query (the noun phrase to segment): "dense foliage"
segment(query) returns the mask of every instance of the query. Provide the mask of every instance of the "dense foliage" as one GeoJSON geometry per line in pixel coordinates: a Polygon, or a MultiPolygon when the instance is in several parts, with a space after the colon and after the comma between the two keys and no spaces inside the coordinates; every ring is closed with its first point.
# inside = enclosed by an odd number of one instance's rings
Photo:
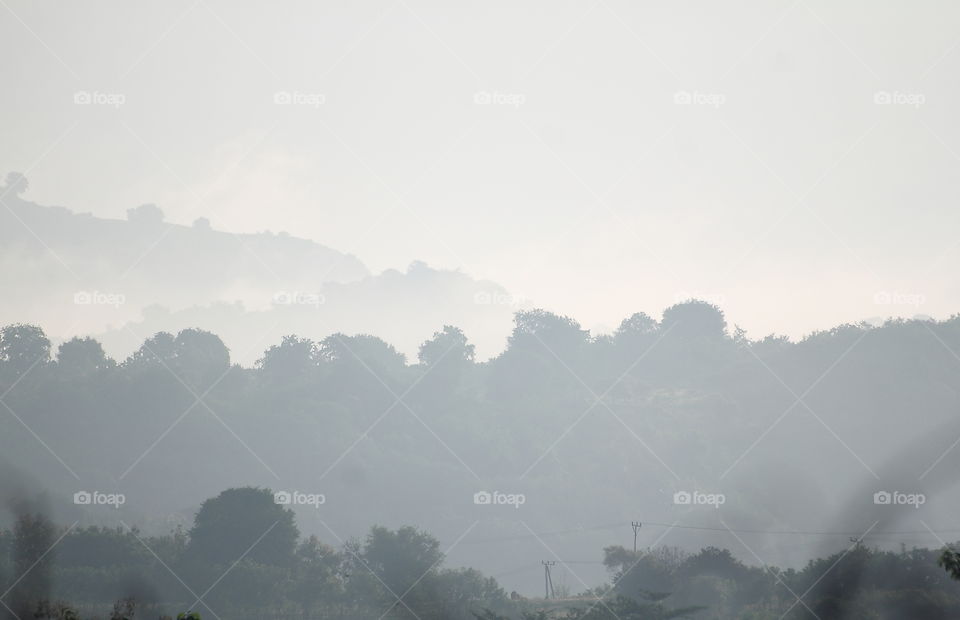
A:
{"type": "MultiPolygon", "coordinates": [[[[960,450],[932,463],[958,436],[951,430],[960,401],[960,319],[843,326],[794,342],[778,337],[750,340],[709,303],[686,302],[667,309],[659,321],[641,313],[628,318],[611,335],[592,335],[573,320],[540,310],[519,313],[505,351],[490,362],[478,363],[466,333],[448,325],[423,345],[414,363],[376,336],[333,334],[318,343],[292,335],[267,348],[255,368],[240,368],[216,334],[194,329],[150,336],[127,360],[111,361],[95,340],[80,337],[54,347],[40,327],[16,324],[0,329],[0,391],[10,427],[0,437],[4,458],[28,473],[27,496],[45,495],[60,522],[81,522],[59,543],[52,588],[74,604],[104,604],[125,595],[191,606],[215,582],[203,601],[226,608],[268,607],[297,613],[332,606],[354,612],[372,601],[394,614],[468,614],[507,601],[498,585],[473,570],[443,568],[437,538],[452,541],[476,520],[506,542],[470,547],[485,574],[507,554],[533,566],[529,592],[536,584],[541,544],[517,520],[543,531],[601,524],[637,514],[702,523],[722,513],[677,506],[670,499],[677,488],[724,491],[723,519],[759,530],[865,530],[874,521],[882,522],[853,554],[806,545],[788,559],[774,537],[714,544],[691,530],[682,546],[705,550],[689,559],[651,564],[651,555],[629,570],[630,553],[608,550],[607,567],[622,579],[616,594],[651,614],[704,605],[718,618],[785,610],[804,594],[789,614],[810,608],[848,612],[926,604],[925,617],[955,614],[955,591],[932,551],[896,552],[870,540],[892,524],[918,514],[937,531],[949,527],[958,502],[947,497],[935,507],[896,513],[869,500],[877,485],[868,466],[893,490],[906,471],[913,481],[929,468],[922,490],[931,496],[949,486],[960,450]],[[114,489],[121,481],[129,497],[122,509],[86,510],[68,500],[79,489],[114,489]],[[271,501],[267,487],[326,493],[324,509],[294,507],[299,522],[271,501]],[[523,509],[474,506],[472,495],[482,488],[527,494],[523,509]],[[817,579],[836,561],[832,576],[853,562],[854,580],[817,579]],[[737,557],[776,565],[808,568],[779,571],[745,567],[737,557]],[[184,527],[168,534],[172,517],[185,517],[184,527]],[[907,449],[916,438],[928,439],[922,452],[907,449]],[[221,488],[259,485],[213,497],[221,488]],[[433,566],[416,584],[409,575],[433,566]],[[263,540],[244,554],[257,536],[272,527],[263,540]]],[[[564,554],[595,554],[605,534],[597,533],[562,548],[564,554]]],[[[7,543],[6,576],[24,563],[7,543]]],[[[6,496],[12,514],[25,514],[6,496]]]]}

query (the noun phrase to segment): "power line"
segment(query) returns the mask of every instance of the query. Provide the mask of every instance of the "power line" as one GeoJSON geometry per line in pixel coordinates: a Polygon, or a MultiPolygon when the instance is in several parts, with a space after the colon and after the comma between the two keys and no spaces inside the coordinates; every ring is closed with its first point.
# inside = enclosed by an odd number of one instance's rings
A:
{"type": "MultiPolygon", "coordinates": [[[[690,525],[649,521],[644,521],[642,525],[685,530],[719,532],[730,532],[740,534],[750,534],[780,536],[794,535],[799,536],[824,536],[857,537],[863,536],[863,531],[789,530],[769,530],[759,529],[690,525]]],[[[616,529],[628,524],[632,525],[638,522],[621,522],[617,523],[590,527],[583,527],[560,530],[537,532],[499,537],[461,541],[460,545],[506,542],[541,537],[616,529]]],[[[960,533],[960,528],[944,528],[946,529],[877,531],[868,535],[864,538],[878,538],[884,536],[899,536],[916,535],[923,536],[960,533]]]]}
{"type": "MultiPolygon", "coordinates": [[[[779,535],[815,535],[830,536],[863,537],[863,531],[821,531],[799,530],[764,530],[718,527],[685,525],[653,522],[647,521],[645,524],[676,529],[682,529],[739,533],[752,534],[779,535]]],[[[943,534],[960,532],[960,528],[948,528],[940,530],[909,530],[887,531],[877,531],[876,536],[918,535],[943,534]]]]}

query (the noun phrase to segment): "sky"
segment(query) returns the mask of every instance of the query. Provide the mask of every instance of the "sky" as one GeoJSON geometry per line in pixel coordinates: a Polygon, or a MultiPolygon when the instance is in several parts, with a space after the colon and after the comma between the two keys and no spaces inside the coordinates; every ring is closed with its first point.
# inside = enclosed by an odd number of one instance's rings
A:
{"type": "Polygon", "coordinates": [[[116,219],[138,204],[155,203],[178,224],[207,216],[216,228],[237,232],[286,231],[356,255],[375,273],[419,261],[501,283],[515,295],[605,332],[636,310],[658,316],[664,307],[693,296],[715,302],[753,338],[776,332],[796,337],[845,322],[888,316],[951,316],[960,305],[960,288],[953,274],[960,254],[960,174],[960,126],[951,122],[960,99],[960,7],[953,3],[784,1],[655,3],[608,0],[454,4],[420,0],[257,3],[197,0],[145,3],[110,1],[62,3],[0,0],[0,77],[9,96],[0,98],[0,172],[21,171],[30,179],[29,200],[116,219]]]}

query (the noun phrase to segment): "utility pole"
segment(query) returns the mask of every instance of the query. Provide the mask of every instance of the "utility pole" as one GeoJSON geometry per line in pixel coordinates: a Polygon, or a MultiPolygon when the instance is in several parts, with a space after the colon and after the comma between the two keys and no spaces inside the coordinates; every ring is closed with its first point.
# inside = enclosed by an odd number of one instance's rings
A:
{"type": "Polygon", "coordinates": [[[550,567],[555,565],[556,561],[541,561],[544,567],[545,575],[545,599],[555,598],[554,588],[553,587],[550,567]]]}
{"type": "Polygon", "coordinates": [[[635,554],[637,551],[637,539],[638,533],[642,525],[640,521],[633,521],[632,526],[634,534],[634,541],[633,548],[635,554]]]}

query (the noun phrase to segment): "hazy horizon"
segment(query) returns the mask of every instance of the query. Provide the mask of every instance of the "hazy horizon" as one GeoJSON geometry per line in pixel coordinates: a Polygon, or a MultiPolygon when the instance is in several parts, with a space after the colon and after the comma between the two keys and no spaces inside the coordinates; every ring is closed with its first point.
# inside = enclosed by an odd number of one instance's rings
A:
{"type": "Polygon", "coordinates": [[[385,2],[357,7],[293,3],[284,11],[203,1],[134,9],[119,2],[61,7],[10,1],[0,28],[16,62],[4,69],[18,96],[0,103],[4,115],[17,118],[0,156],[0,170],[25,172],[33,183],[28,199],[114,219],[141,203],[157,203],[174,223],[208,217],[216,228],[242,233],[285,230],[358,257],[375,273],[419,261],[501,284],[514,295],[573,316],[592,329],[612,329],[622,316],[669,306],[681,297],[717,301],[753,338],[778,332],[795,338],[837,324],[884,316],[951,316],[960,304],[960,289],[950,276],[957,255],[957,186],[951,173],[957,157],[949,115],[958,87],[945,78],[960,60],[952,51],[960,10],[948,3],[912,6],[908,25],[894,8],[802,2],[761,3],[735,12],[707,5],[690,14],[676,7],[619,3],[503,4],[453,11],[431,3],[385,2]],[[123,95],[123,104],[75,105],[75,93],[123,95]],[[924,303],[876,304],[882,295],[924,303]],[[690,93],[693,104],[675,104],[677,93],[690,93]],[[891,95],[889,106],[874,103],[879,92],[891,95]],[[279,92],[291,95],[289,105],[273,102],[279,92]]]}
{"type": "Polygon", "coordinates": [[[0,0],[0,118],[0,395],[0,604],[14,617],[173,617],[215,619],[606,620],[960,617],[960,553],[955,552],[960,395],[960,126],[954,117],[960,89],[960,4],[921,2],[539,0],[469,4],[424,0],[237,2],[221,0],[35,2],[0,0]]]}

